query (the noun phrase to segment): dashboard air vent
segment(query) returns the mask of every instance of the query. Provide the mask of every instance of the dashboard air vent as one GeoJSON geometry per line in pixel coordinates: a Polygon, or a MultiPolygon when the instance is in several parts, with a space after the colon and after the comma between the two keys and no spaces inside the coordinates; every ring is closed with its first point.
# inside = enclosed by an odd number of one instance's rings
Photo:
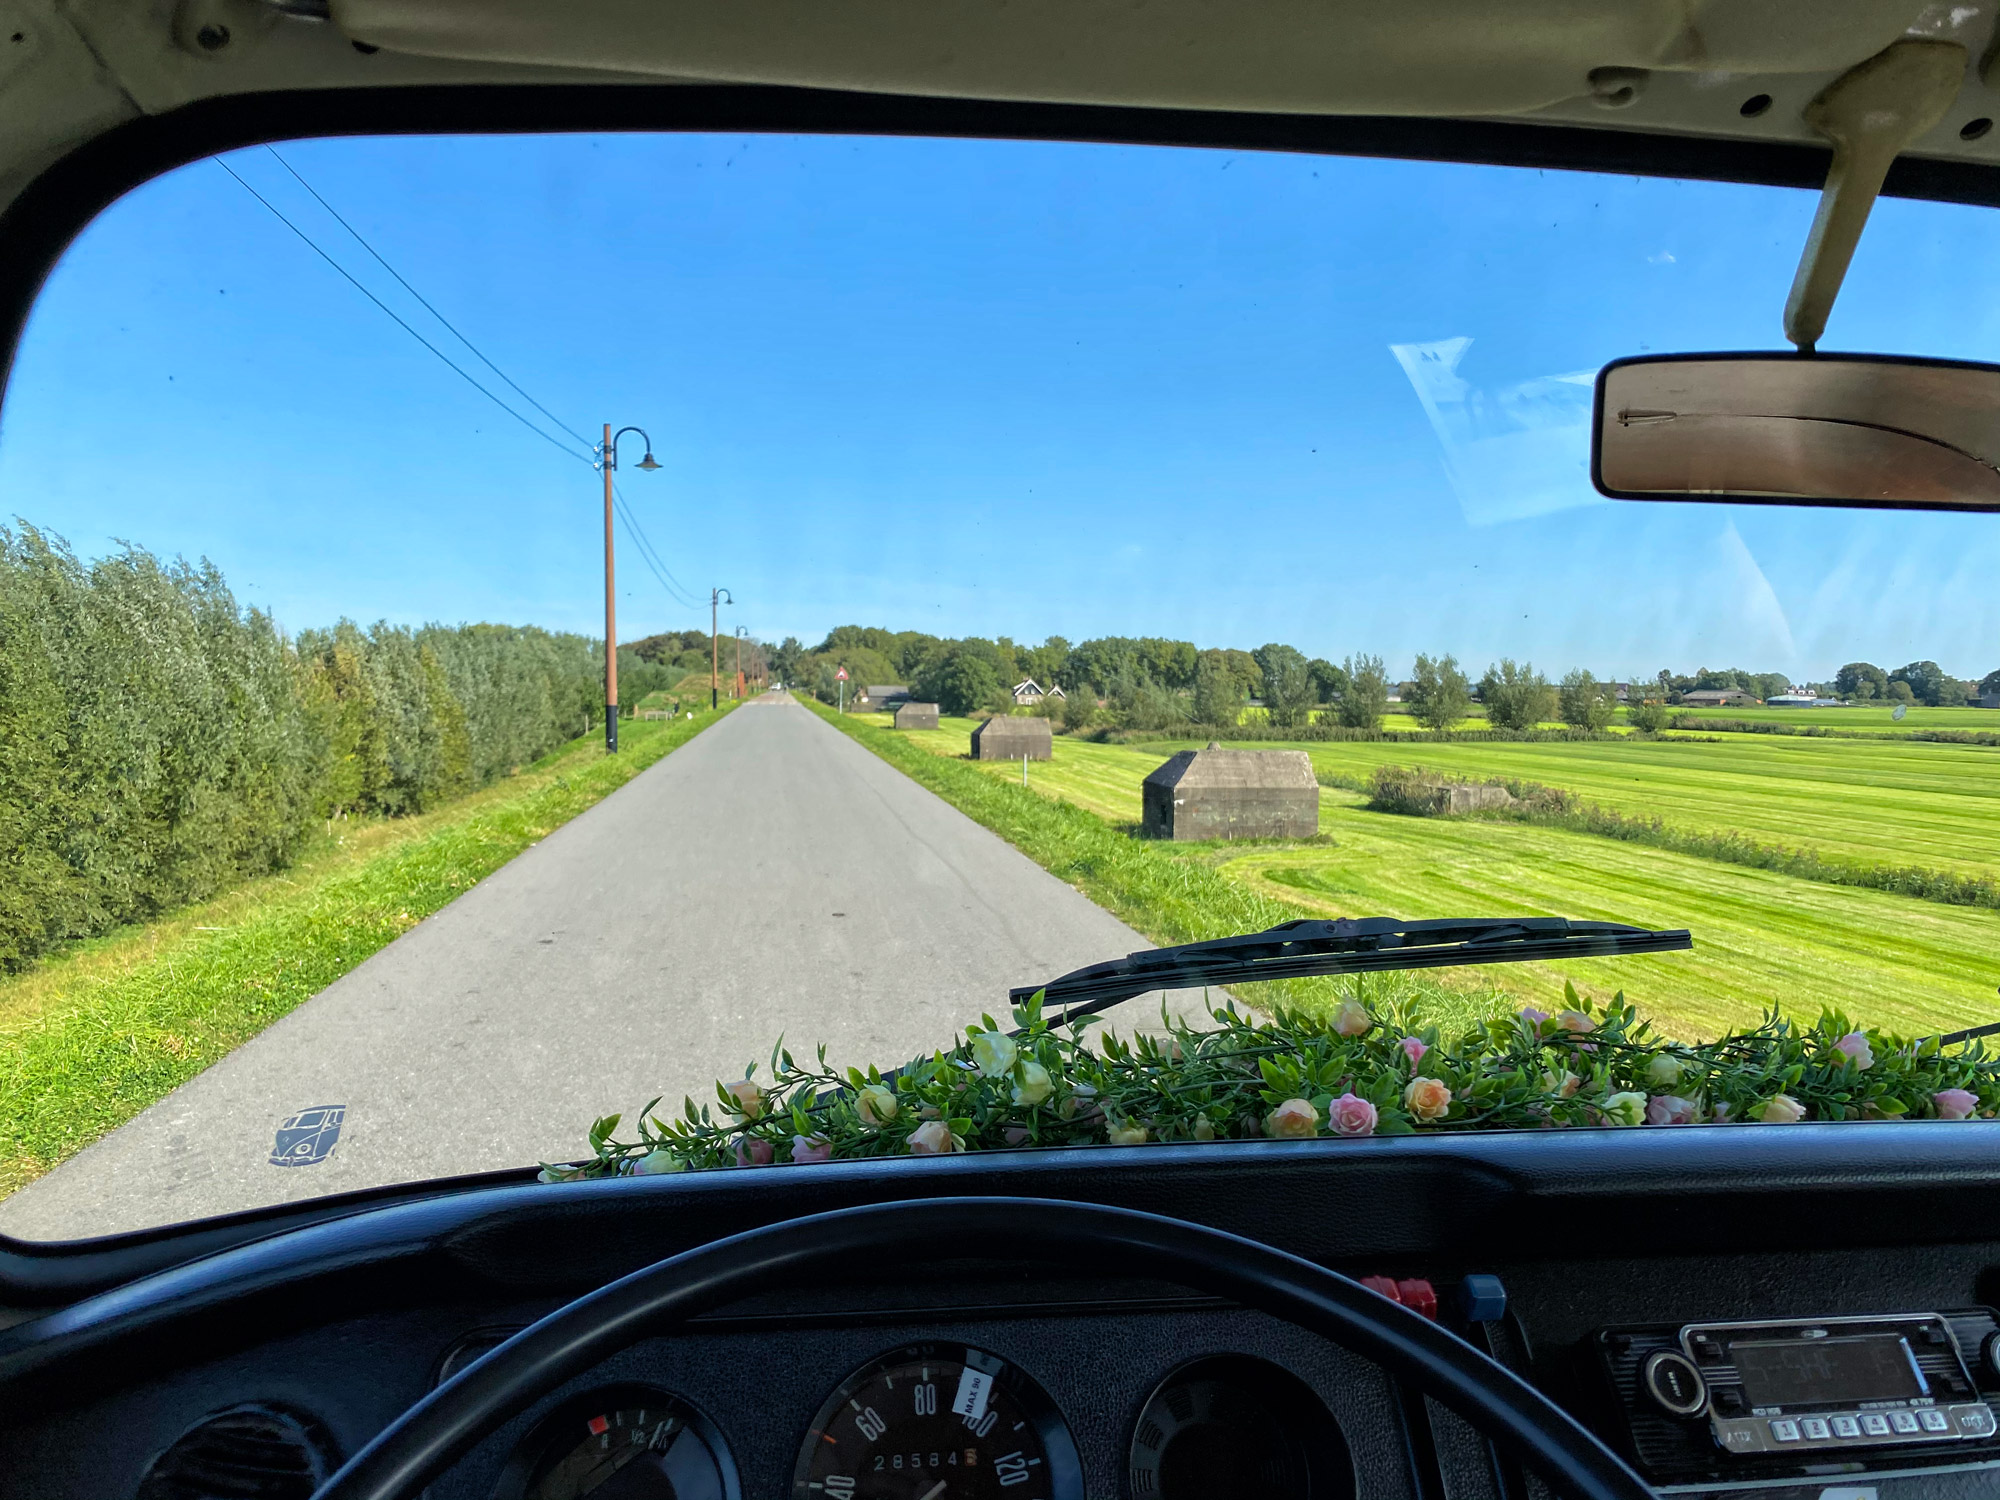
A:
{"type": "Polygon", "coordinates": [[[203,1418],[154,1460],[139,1489],[135,1500],[307,1500],[335,1470],[332,1446],[323,1428],[310,1418],[279,1406],[256,1403],[232,1407],[203,1418]]]}

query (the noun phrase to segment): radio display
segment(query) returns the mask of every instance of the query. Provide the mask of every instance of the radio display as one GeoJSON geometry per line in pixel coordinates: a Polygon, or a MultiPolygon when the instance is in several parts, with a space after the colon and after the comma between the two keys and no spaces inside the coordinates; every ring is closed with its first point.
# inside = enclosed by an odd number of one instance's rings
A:
{"type": "Polygon", "coordinates": [[[1745,1398],[1752,1407],[1790,1407],[1820,1403],[1849,1405],[1862,1402],[1905,1399],[1927,1394],[1910,1351],[1901,1335],[1881,1334],[1843,1338],[1731,1343],[1730,1354],[1740,1374],[1745,1398]]]}

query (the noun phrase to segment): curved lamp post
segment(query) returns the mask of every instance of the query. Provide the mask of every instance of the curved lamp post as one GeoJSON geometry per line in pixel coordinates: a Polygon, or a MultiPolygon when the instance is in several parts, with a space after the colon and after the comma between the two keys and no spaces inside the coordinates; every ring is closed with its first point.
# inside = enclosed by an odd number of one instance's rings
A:
{"type": "Polygon", "coordinates": [[[735,603],[727,588],[716,587],[711,589],[711,710],[717,709],[719,702],[718,612],[720,602],[735,603]]]}
{"type": "Polygon", "coordinates": [[[660,469],[651,451],[650,438],[641,428],[628,425],[614,434],[606,422],[603,442],[598,446],[596,464],[603,474],[604,506],[606,672],[605,685],[605,741],[607,754],[618,751],[618,700],[616,650],[613,509],[613,473],[617,466],[617,442],[627,433],[638,433],[645,442],[645,455],[635,467],[648,472],[660,469]]]}

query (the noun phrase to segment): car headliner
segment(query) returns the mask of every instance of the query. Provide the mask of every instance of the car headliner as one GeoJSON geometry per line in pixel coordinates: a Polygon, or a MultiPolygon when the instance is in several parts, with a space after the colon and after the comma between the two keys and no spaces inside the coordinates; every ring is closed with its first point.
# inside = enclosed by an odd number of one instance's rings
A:
{"type": "Polygon", "coordinates": [[[1342,0],[587,0],[560,6],[524,0],[0,0],[0,371],[4,371],[41,281],[77,231],[120,193],[183,162],[256,141],[316,135],[603,129],[867,132],[1128,141],[1483,161],[1817,186],[1829,155],[1801,112],[1831,80],[1906,35],[1964,46],[1966,77],[1953,107],[1896,165],[1888,193],[2000,205],[2000,132],[1981,127],[1996,115],[1995,0],[1342,0]]]}

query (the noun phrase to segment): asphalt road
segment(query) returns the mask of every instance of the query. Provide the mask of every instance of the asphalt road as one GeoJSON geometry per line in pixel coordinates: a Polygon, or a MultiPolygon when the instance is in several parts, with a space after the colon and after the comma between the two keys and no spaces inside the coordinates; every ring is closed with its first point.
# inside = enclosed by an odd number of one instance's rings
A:
{"type": "MultiPolygon", "coordinates": [[[[635,1110],[655,1095],[712,1099],[714,1080],[739,1077],[782,1033],[799,1055],[824,1039],[834,1065],[895,1064],[942,1044],[983,1011],[1002,1014],[1008,988],[1150,945],[1133,930],[786,697],[771,694],[729,716],[435,914],[237,1051],[49,1175],[0,1203],[0,1231],[38,1239],[71,1238],[134,1229],[356,1188],[578,1156],[596,1115],[635,1110]],[[332,1151],[309,1165],[272,1165],[284,1121],[318,1106],[342,1107],[332,1151]]],[[[1157,994],[1123,1006],[1124,1030],[1160,1013],[1157,994]]],[[[311,1118],[286,1138],[302,1157],[317,1154],[311,1118]]]]}

